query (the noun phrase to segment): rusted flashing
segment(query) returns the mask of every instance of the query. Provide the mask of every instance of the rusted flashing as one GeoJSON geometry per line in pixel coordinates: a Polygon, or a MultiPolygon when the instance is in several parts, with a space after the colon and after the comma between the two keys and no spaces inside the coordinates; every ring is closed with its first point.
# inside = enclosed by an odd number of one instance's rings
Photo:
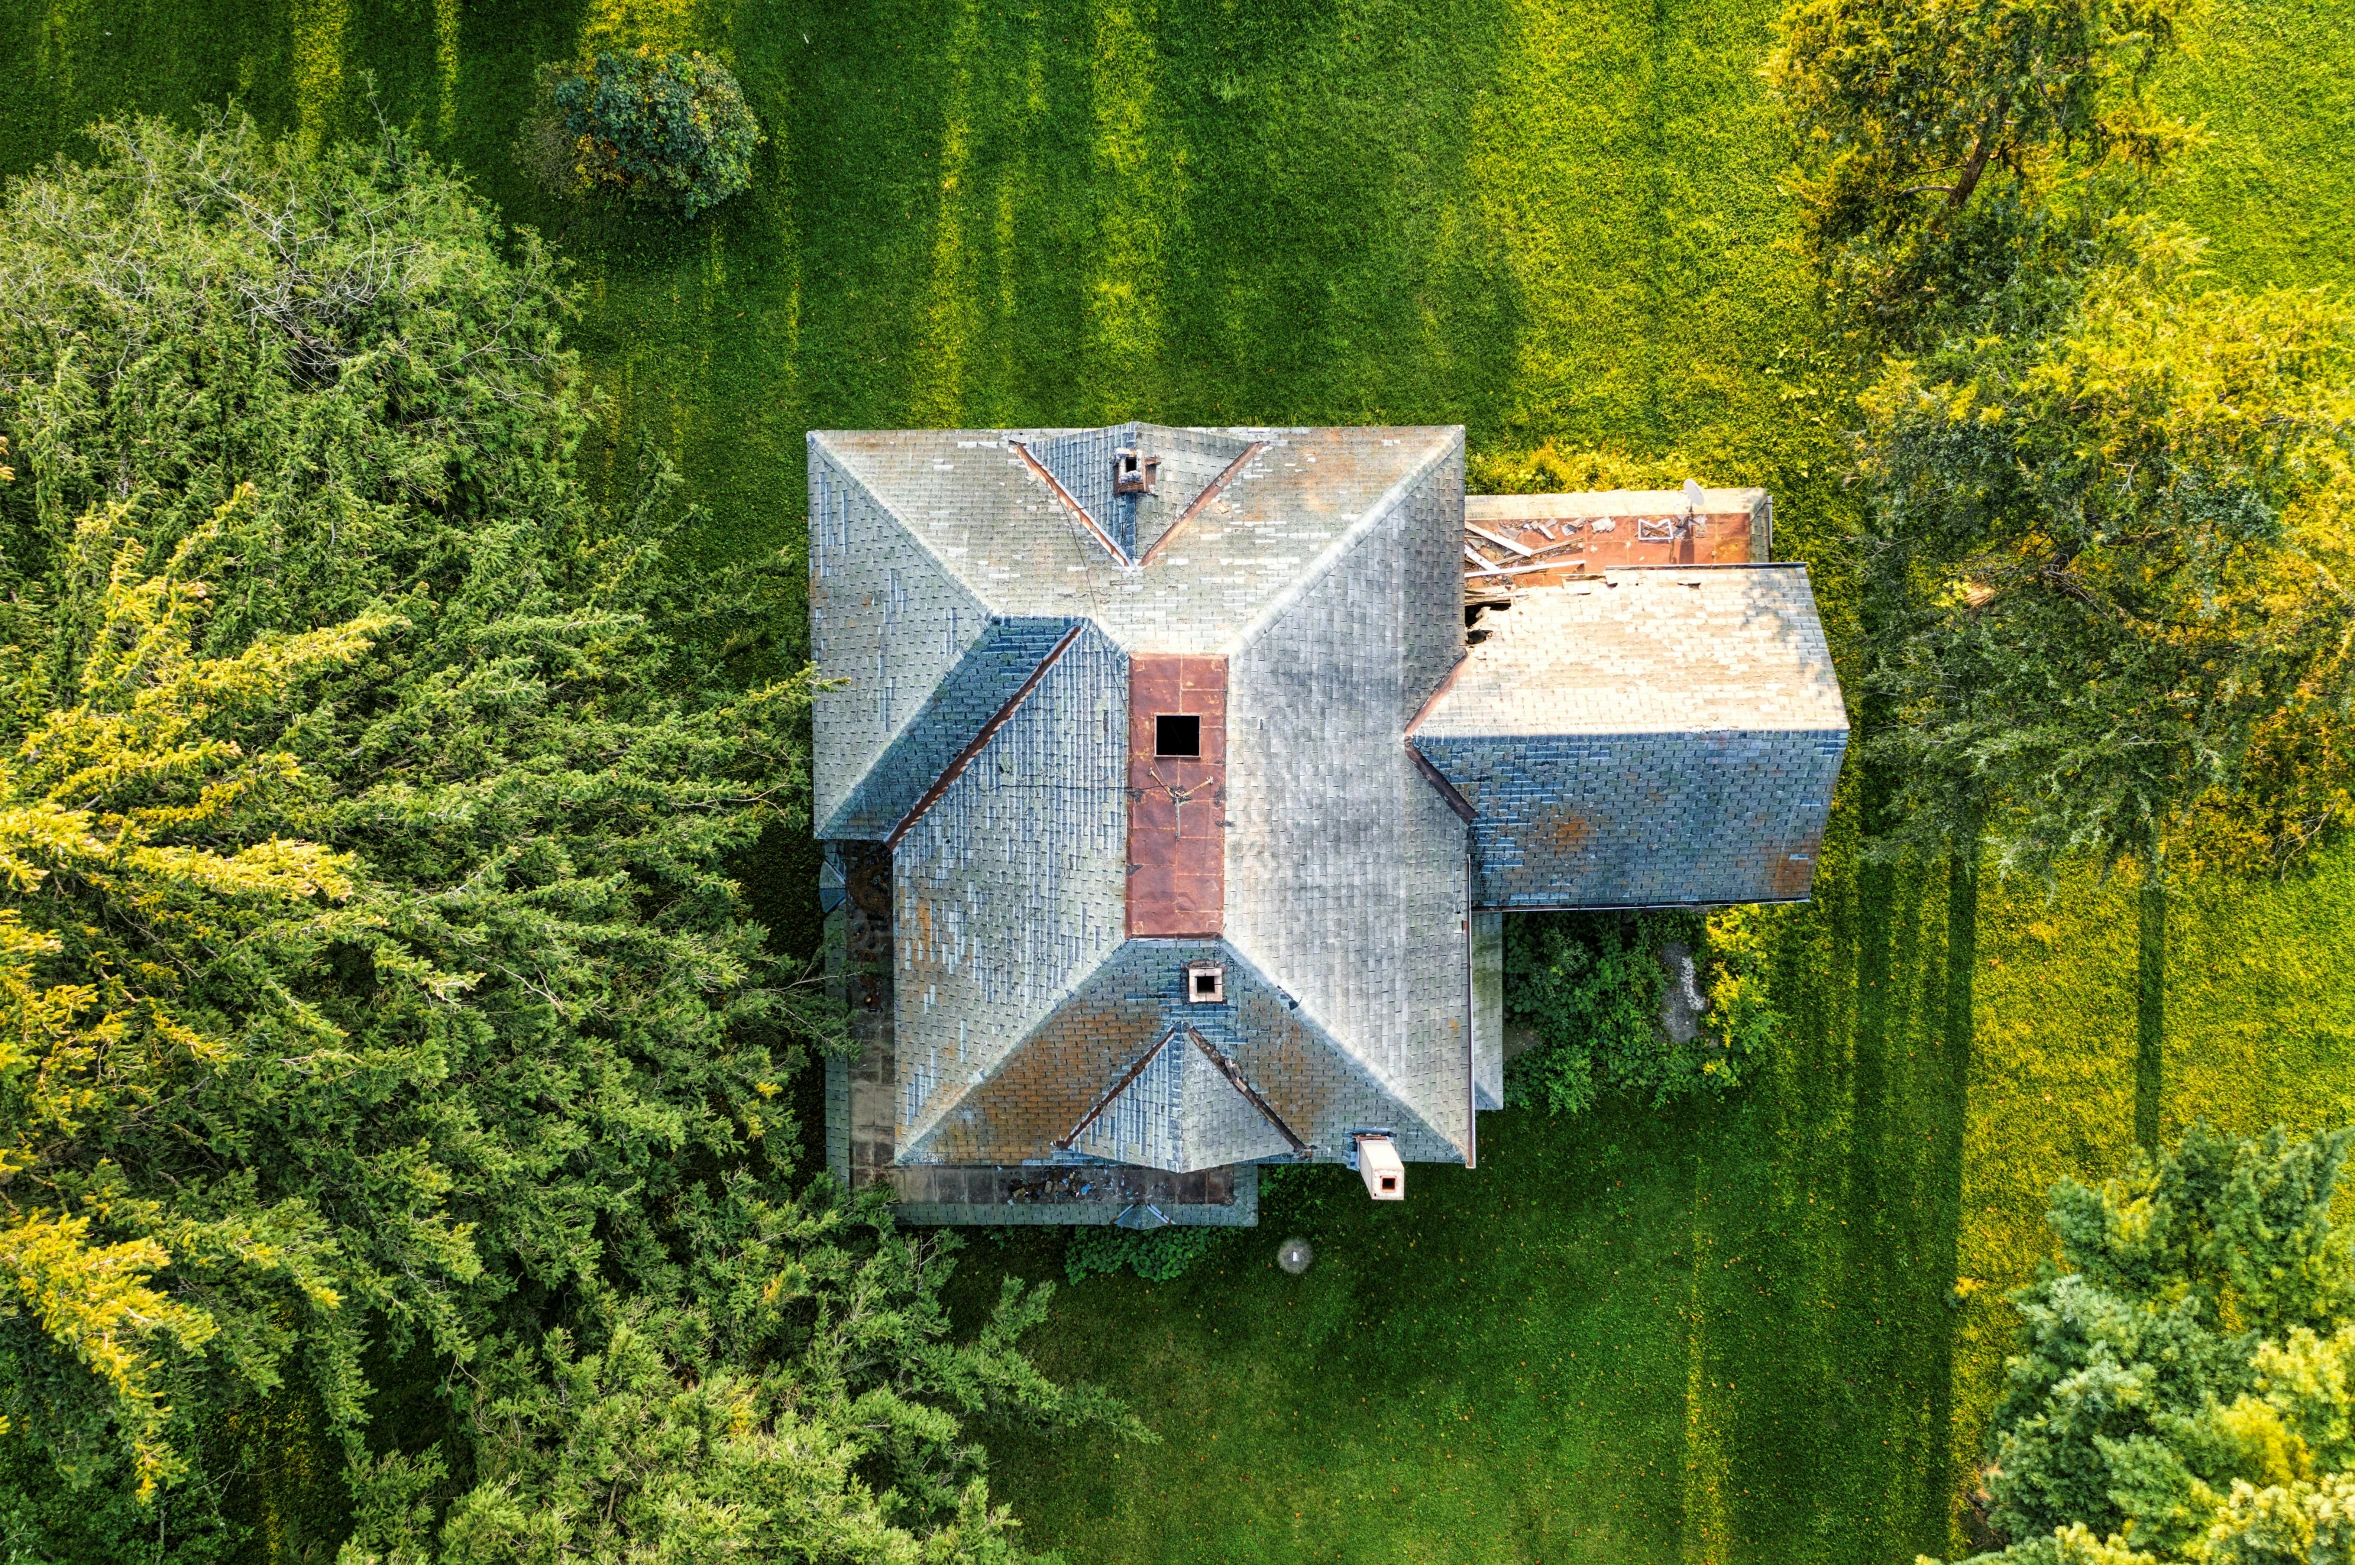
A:
{"type": "Polygon", "coordinates": [[[1074,625],[1047,653],[1038,666],[926,791],[884,841],[885,848],[893,850],[931,805],[935,804],[1009,719],[1086,627],[1084,622],[1074,625]]]}
{"type": "Polygon", "coordinates": [[[1210,503],[1245,466],[1267,449],[1267,442],[1253,442],[1194,498],[1180,515],[1146,551],[1138,564],[1149,565],[1179,531],[1210,503]]]}
{"type": "Polygon", "coordinates": [[[1226,707],[1227,664],[1224,656],[1135,653],[1130,658],[1128,792],[1130,802],[1124,928],[1131,937],[1216,938],[1223,932],[1225,897],[1226,707]],[[1158,756],[1154,737],[1157,715],[1196,715],[1200,721],[1200,754],[1191,758],[1158,756]]]}
{"type": "Polygon", "coordinates": [[[1476,822],[1478,818],[1477,812],[1454,785],[1423,755],[1410,738],[1405,743],[1406,750],[1421,773],[1439,792],[1452,811],[1468,824],[1476,822]]]}
{"type": "Polygon", "coordinates": [[[1459,648],[1459,658],[1419,708],[1406,726],[1405,733],[1410,738],[1451,689],[1470,660],[1469,651],[1459,648]]]}
{"type": "Polygon", "coordinates": [[[1035,475],[1046,483],[1052,492],[1087,529],[1121,566],[1134,564],[1118,543],[1034,455],[1024,441],[1010,439],[1009,443],[1035,475]]]}
{"type": "Polygon", "coordinates": [[[1052,1144],[1058,1151],[1069,1151],[1079,1138],[1144,1071],[1150,1064],[1176,1037],[1181,1029],[1173,1028],[1139,1057],[1129,1069],[1074,1125],[1066,1135],[1052,1144]]]}
{"type": "Polygon", "coordinates": [[[1266,1100],[1251,1087],[1234,1064],[1192,1027],[1184,1027],[1183,1031],[1239,1093],[1243,1095],[1278,1131],[1292,1148],[1295,1156],[1305,1155],[1310,1148],[1289,1127],[1266,1100]]]}

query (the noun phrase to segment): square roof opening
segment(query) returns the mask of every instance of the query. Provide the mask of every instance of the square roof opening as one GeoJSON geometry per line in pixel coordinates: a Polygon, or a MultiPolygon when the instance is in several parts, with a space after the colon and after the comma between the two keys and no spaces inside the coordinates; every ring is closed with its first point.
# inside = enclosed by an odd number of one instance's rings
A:
{"type": "Polygon", "coordinates": [[[1198,758],[1201,754],[1201,718],[1192,714],[1158,714],[1155,718],[1155,755],[1163,757],[1198,758]]]}

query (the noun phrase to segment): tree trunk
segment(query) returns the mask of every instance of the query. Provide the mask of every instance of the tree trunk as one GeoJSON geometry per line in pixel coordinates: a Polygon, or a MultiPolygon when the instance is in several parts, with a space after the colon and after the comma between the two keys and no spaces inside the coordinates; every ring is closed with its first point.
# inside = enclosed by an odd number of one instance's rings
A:
{"type": "Polygon", "coordinates": [[[2158,1148],[2163,1075],[2165,984],[2165,934],[2167,895],[2156,852],[2145,859],[2143,883],[2139,897],[2137,1012],[2137,1049],[2135,1083],[2135,1137],[2144,1150],[2155,1152],[2158,1148]]]}

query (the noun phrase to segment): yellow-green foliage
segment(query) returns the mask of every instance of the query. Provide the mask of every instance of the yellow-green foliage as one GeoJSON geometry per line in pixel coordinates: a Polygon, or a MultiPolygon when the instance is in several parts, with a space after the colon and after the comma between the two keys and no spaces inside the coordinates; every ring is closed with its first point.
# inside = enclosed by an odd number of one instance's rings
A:
{"type": "Polygon", "coordinates": [[[960,1338],[934,1299],[949,1242],[898,1234],[877,1192],[853,1202],[800,1167],[787,1081],[840,1019],[749,914],[737,875],[764,833],[808,815],[801,732],[810,686],[773,651],[790,602],[791,562],[676,570],[674,478],[650,455],[624,510],[597,506],[573,463],[589,409],[556,323],[568,304],[542,245],[503,231],[457,178],[394,132],[369,145],[268,140],[243,118],[213,117],[194,133],[151,120],[97,130],[98,159],[12,185],[0,225],[0,413],[23,472],[0,502],[0,850],[0,1092],[0,1391],[15,1426],[0,1442],[0,1524],[55,1558],[178,1561],[336,1553],[471,1565],[532,1553],[592,1559],[1006,1557],[1005,1532],[959,1421],[978,1408],[1133,1434],[1116,1405],[1038,1377],[1017,1343],[1043,1302],[1019,1289],[960,1338]]]}
{"type": "Polygon", "coordinates": [[[2037,1565],[2052,1558],[2055,1538],[2078,1528],[2141,1557],[2186,1562],[2335,1559],[2355,1538],[2355,1515],[2343,1503],[2355,1489],[2355,1320],[2355,1252],[2330,1217],[2354,1128],[2294,1139],[2279,1130],[2239,1139],[2193,1124],[2176,1145],[2092,1186],[2066,1179],[2054,1187],[2049,1218],[2064,1259],[2014,1296],[2028,1327],[1994,1416],[1991,1518],[2014,1542],[1985,1560],[2037,1565]]]}
{"type": "MultiPolygon", "coordinates": [[[[207,719],[242,702],[283,700],[307,671],[353,661],[387,623],[381,616],[256,643],[232,658],[200,658],[193,645],[207,584],[192,573],[231,511],[252,498],[244,489],[151,575],[118,506],[86,516],[71,540],[69,570],[103,572],[105,584],[93,654],[82,665],[77,705],[39,714],[0,766],[0,867],[12,895],[0,915],[0,1268],[13,1283],[0,1312],[28,1312],[56,1350],[82,1362],[111,1395],[143,1499],[186,1466],[167,1441],[157,1352],[197,1352],[218,1330],[206,1310],[151,1286],[175,1257],[169,1243],[233,1244],[233,1227],[194,1237],[159,1203],[130,1198],[112,1164],[85,1156],[129,1121],[166,1115],[188,1076],[223,1070],[246,1040],[184,1005],[178,950],[264,941],[289,922],[370,917],[355,908],[349,856],[274,835],[236,845],[240,827],[298,783],[299,765],[283,751],[250,755],[209,731],[207,719]],[[88,888],[92,901],[43,895],[58,880],[88,888]],[[95,905],[112,928],[84,922],[95,905]]],[[[307,1049],[334,1051],[342,1032],[282,992],[284,1021],[307,1049]]],[[[303,1272],[313,1305],[331,1310],[340,1301],[313,1259],[285,1253],[254,1257],[303,1272]]],[[[34,1411],[21,1435],[52,1441],[64,1433],[34,1411]]]]}
{"type": "Polygon", "coordinates": [[[2140,264],[2093,275],[2049,332],[1982,336],[1888,364],[1861,403],[1868,421],[1865,472],[1877,487],[1891,557],[1910,560],[1905,606],[1884,609],[1874,673],[1897,722],[1868,754],[1888,758],[1917,827],[1949,828],[1948,796],[1962,795],[2009,863],[2041,870],[2074,852],[2108,863],[2130,853],[2163,866],[2178,841],[2201,841],[2222,868],[2279,867],[2332,826],[2346,785],[2338,734],[2355,691],[2355,586],[2346,578],[2349,429],[2355,426],[2355,317],[2314,293],[2278,289],[2254,296],[2199,286],[2167,244],[2155,243],[2140,264]],[[2245,764],[2260,739],[2272,764],[2245,764]]]}
{"type": "Polygon", "coordinates": [[[1475,453],[1467,461],[1467,487],[1471,492],[1500,494],[1585,492],[1594,490],[1678,488],[1688,478],[1698,477],[1698,471],[1674,455],[1656,459],[1638,457],[1619,449],[1559,451],[1550,442],[1528,451],[1502,451],[1475,453]]]}
{"type": "MultiPolygon", "coordinates": [[[[202,27],[161,27],[138,5],[33,3],[2,11],[12,44],[0,171],[87,152],[77,127],[135,104],[184,115],[233,93],[272,128],[318,113],[359,127],[372,78],[394,123],[424,126],[511,218],[560,238],[583,286],[571,339],[609,399],[581,449],[599,493],[628,496],[634,431],[650,427],[713,514],[694,545],[715,561],[800,542],[805,428],[1086,421],[1123,408],[1177,421],[1463,421],[1475,451],[1692,453],[1691,477],[1774,488],[1781,552],[1807,560],[1853,692],[1852,504],[1838,487],[1853,404],[1818,350],[1772,109],[1759,78],[1781,0],[1684,6],[1557,0],[1491,5],[1052,4],[1020,11],[897,0],[851,9],[605,0],[578,9],[414,7],[215,8],[202,27]],[[725,57],[770,133],[754,185],[687,243],[644,217],[583,214],[535,189],[507,156],[537,61],[643,44],[725,57]]],[[[1338,1186],[1316,1269],[1290,1280],[1269,1265],[1275,1230],[1232,1267],[1164,1286],[1101,1277],[1060,1303],[1050,1352],[1131,1392],[1169,1439],[1146,1482],[1096,1444],[1006,1441],[996,1463],[1039,1542],[1090,1560],[1412,1558],[1436,1546],[1495,1560],[1888,1560],[1916,1547],[1946,1553],[2016,1321],[2001,1299],[2050,1248],[2040,1217],[2053,1178],[2115,1171],[2132,1141],[2134,902],[2089,874],[1991,888],[1978,964],[1982,1028],[1965,1096],[1936,1052],[1944,881],[1932,863],[1863,898],[1854,861],[1830,855],[1773,977],[1796,1028],[1732,1121],[1603,1110],[1554,1134],[1516,1114],[1483,1116],[1480,1170],[1418,1170],[1411,1202],[1377,1212],[1338,1186]],[[1968,1119],[1968,1153],[1945,1150],[1951,1115],[1968,1119]]],[[[2159,106],[2209,129],[2160,203],[2207,234],[2217,278],[2243,288],[2345,282],[2354,244],[2355,8],[2220,0],[2164,70],[2159,106]]],[[[2327,853],[2315,879],[2179,902],[2166,1111],[2252,1129],[2355,1115],[2355,867],[2327,853]]],[[[769,918],[797,949],[815,941],[805,844],[756,866],[769,918]]]]}

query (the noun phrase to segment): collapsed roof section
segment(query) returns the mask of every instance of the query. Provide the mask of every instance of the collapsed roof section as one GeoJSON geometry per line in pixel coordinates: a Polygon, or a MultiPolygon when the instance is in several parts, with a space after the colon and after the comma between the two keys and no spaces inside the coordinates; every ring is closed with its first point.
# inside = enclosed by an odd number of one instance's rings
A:
{"type": "Polygon", "coordinates": [[[1787,900],[1807,895],[1849,730],[1803,564],[1623,570],[1526,592],[1481,619],[1483,635],[1412,733],[1412,743],[1470,808],[1480,906],[1594,908],[1787,900]]]}

